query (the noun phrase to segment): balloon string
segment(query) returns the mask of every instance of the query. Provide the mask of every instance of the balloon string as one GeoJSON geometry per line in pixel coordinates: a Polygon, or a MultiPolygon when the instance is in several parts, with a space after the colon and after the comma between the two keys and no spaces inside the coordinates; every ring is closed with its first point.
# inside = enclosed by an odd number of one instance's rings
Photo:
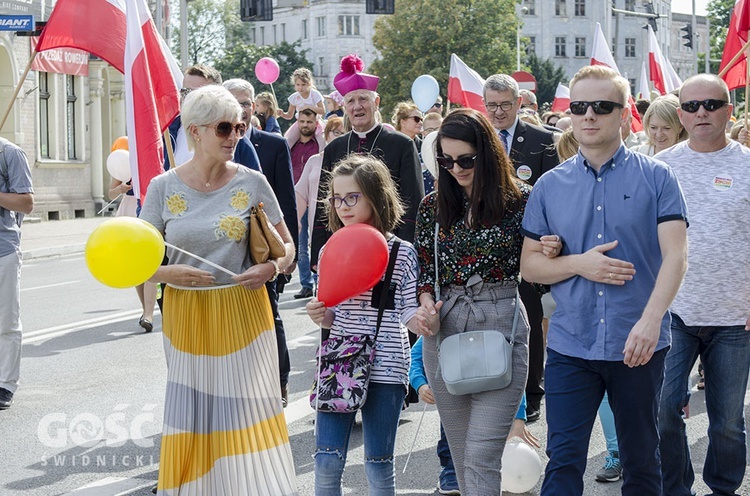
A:
{"type": "Polygon", "coordinates": [[[278,102],[278,98],[277,100],[273,86],[273,83],[270,83],[270,85],[272,92],[273,95],[275,100],[278,102]]]}
{"type": "Polygon", "coordinates": [[[164,242],[166,246],[176,250],[194,258],[208,265],[228,274],[232,276],[238,276],[235,273],[223,267],[208,260],[197,255],[182,249],[167,242],[164,242]]]}
{"type": "Polygon", "coordinates": [[[415,435],[408,454],[402,473],[406,472],[409,461],[413,451],[423,422],[427,407],[427,403],[424,402],[423,410],[416,430],[415,435]]]}
{"type": "Polygon", "coordinates": [[[100,215],[103,212],[111,205],[120,198],[120,197],[124,195],[121,192],[116,198],[111,201],[106,205],[99,211],[98,211],[96,215],[100,215]]]}

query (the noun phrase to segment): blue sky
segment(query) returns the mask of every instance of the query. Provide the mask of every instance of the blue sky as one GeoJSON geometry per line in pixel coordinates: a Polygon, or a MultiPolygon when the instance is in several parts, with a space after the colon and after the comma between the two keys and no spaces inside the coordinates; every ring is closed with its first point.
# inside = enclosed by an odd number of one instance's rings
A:
{"type": "MultiPolygon", "coordinates": [[[[672,0],[672,11],[674,12],[692,14],[692,6],[693,0],[672,0]]],[[[695,0],[696,10],[696,15],[705,15],[708,2],[708,0],[695,0]]]]}

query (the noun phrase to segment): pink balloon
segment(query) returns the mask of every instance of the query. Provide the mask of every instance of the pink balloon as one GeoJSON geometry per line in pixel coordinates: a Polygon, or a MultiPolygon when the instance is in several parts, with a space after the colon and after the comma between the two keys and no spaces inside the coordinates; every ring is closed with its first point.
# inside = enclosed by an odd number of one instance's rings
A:
{"type": "Polygon", "coordinates": [[[346,300],[359,295],[373,288],[381,279],[387,268],[389,253],[387,242],[382,234],[370,225],[358,223],[340,229],[334,233],[326,244],[319,262],[319,273],[320,279],[317,298],[328,307],[332,307],[346,300]]]}
{"type": "Polygon", "coordinates": [[[255,74],[259,81],[265,84],[272,84],[279,78],[280,70],[278,63],[273,59],[269,57],[264,57],[259,59],[255,67],[255,74]]]}

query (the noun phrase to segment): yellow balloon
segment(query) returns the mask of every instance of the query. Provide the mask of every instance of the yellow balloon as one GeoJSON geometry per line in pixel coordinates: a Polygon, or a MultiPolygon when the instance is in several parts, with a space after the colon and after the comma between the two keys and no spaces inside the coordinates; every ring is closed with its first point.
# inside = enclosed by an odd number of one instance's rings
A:
{"type": "Polygon", "coordinates": [[[121,137],[117,138],[113,143],[111,150],[112,151],[119,150],[117,149],[129,150],[129,146],[128,139],[125,135],[121,137]]]}
{"type": "Polygon", "coordinates": [[[161,233],[146,221],[131,217],[118,217],[106,221],[98,226],[88,238],[85,249],[85,259],[90,272],[100,282],[113,288],[126,288],[140,285],[152,277],[161,264],[164,256],[165,246],[161,233]]]}

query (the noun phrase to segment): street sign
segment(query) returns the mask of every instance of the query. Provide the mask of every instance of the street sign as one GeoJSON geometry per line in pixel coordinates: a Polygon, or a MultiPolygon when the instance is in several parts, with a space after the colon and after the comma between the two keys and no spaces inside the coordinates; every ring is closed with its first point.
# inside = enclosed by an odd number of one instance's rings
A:
{"type": "Polygon", "coordinates": [[[519,89],[526,89],[535,92],[537,88],[537,82],[534,76],[530,73],[526,71],[516,71],[510,76],[517,81],[519,85],[519,89]]]}
{"type": "Polygon", "coordinates": [[[0,15],[0,31],[35,31],[34,15],[0,15]]]}

